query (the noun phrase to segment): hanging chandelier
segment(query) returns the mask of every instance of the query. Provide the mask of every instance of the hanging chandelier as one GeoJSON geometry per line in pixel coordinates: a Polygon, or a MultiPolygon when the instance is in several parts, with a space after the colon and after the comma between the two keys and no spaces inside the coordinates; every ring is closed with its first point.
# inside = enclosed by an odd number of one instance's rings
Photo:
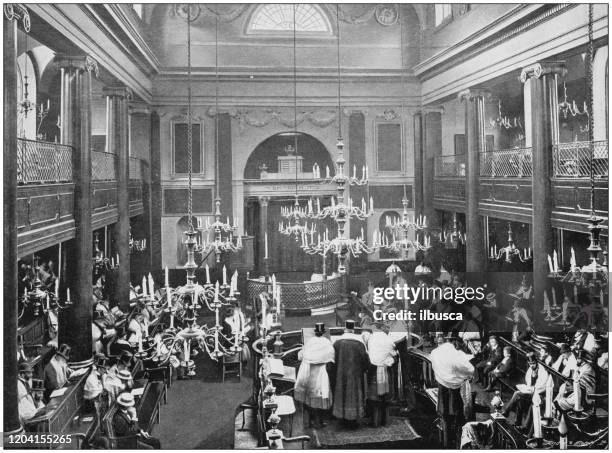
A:
{"type": "Polygon", "coordinates": [[[93,265],[93,269],[94,275],[98,276],[104,274],[109,271],[119,269],[119,257],[117,254],[117,261],[115,262],[114,258],[109,259],[109,258],[105,256],[104,252],[100,250],[99,245],[99,235],[97,231],[94,234],[94,246],[93,265]]]}
{"type": "Polygon", "coordinates": [[[508,232],[507,230],[508,237],[506,246],[498,250],[496,244],[490,248],[489,260],[494,261],[498,261],[503,258],[506,263],[512,263],[516,259],[523,263],[526,262],[532,258],[532,252],[530,247],[527,249],[523,249],[523,253],[521,256],[521,250],[514,244],[513,233],[510,222],[508,222],[508,232]]]}
{"type": "Polygon", "coordinates": [[[216,257],[216,263],[220,263],[221,255],[226,252],[236,252],[242,249],[242,241],[240,235],[235,239],[234,234],[237,230],[237,220],[234,218],[234,225],[231,224],[228,216],[225,224],[222,220],[221,205],[221,200],[219,192],[219,123],[219,108],[218,104],[219,92],[219,74],[218,51],[218,24],[219,18],[216,14],[215,31],[215,141],[215,189],[216,193],[215,204],[215,220],[211,225],[207,220],[205,224],[198,217],[198,228],[200,236],[200,240],[197,246],[197,251],[204,254],[213,251],[216,257]],[[202,234],[205,230],[207,232],[205,240],[202,234]],[[212,242],[210,239],[210,233],[212,231],[213,235],[212,242]]]}
{"type": "Polygon", "coordinates": [[[449,230],[444,230],[440,232],[439,241],[443,243],[446,249],[457,249],[460,244],[464,245],[466,242],[466,235],[460,231],[457,218],[457,214],[453,212],[453,227],[449,230]]]}
{"type": "Polygon", "coordinates": [[[588,125],[590,157],[589,163],[590,175],[590,198],[591,212],[588,219],[589,245],[587,249],[589,253],[589,262],[583,266],[577,266],[573,247],[571,251],[570,269],[565,273],[559,266],[557,252],[553,250],[553,257],[548,256],[549,272],[549,277],[563,283],[568,283],[577,287],[607,291],[609,282],[607,262],[607,254],[601,246],[601,232],[605,228],[601,225],[605,219],[597,216],[595,210],[595,187],[594,164],[594,136],[592,115],[588,115],[588,110],[593,111],[593,59],[594,55],[593,32],[593,5],[589,4],[588,15],[588,45],[586,61],[587,65],[587,93],[589,108],[585,105],[584,111],[588,116],[588,125]],[[603,258],[602,263],[599,262],[601,253],[603,258]]]}
{"type": "Polygon", "coordinates": [[[283,221],[279,222],[279,232],[284,235],[295,238],[298,243],[303,234],[311,231],[305,223],[301,224],[308,217],[305,209],[300,207],[298,193],[298,156],[297,152],[298,146],[297,115],[297,75],[296,52],[296,21],[295,19],[296,5],[293,5],[293,71],[294,105],[294,129],[293,134],[294,142],[293,146],[288,145],[286,149],[288,156],[295,156],[295,192],[293,205],[289,207],[281,206],[281,216],[287,219],[287,224],[283,221]]]}
{"type": "Polygon", "coordinates": [[[129,233],[129,250],[132,251],[141,252],[146,250],[146,237],[145,239],[137,240],[134,239],[131,232],[131,228],[130,226],[129,233]]]}
{"type": "MultiPolygon", "coordinates": [[[[364,253],[370,254],[378,250],[378,245],[368,246],[363,230],[360,236],[353,238],[346,236],[346,224],[349,219],[364,220],[372,215],[374,211],[373,198],[369,197],[369,207],[362,197],[361,206],[354,206],[351,197],[345,202],[345,192],[346,186],[361,186],[368,183],[368,171],[367,166],[363,165],[361,179],[357,175],[357,168],[353,165],[353,176],[345,173],[344,143],[342,137],[341,79],[340,56],[340,33],[339,6],[337,3],[336,8],[337,30],[337,78],[338,100],[338,131],[336,169],[335,175],[331,176],[328,168],[326,168],[326,177],[323,181],[336,184],[337,197],[331,197],[331,205],[321,209],[320,199],[316,199],[316,211],[310,199],[308,205],[308,217],[319,220],[330,218],[336,222],[337,228],[337,236],[331,240],[326,230],[323,237],[317,234],[317,242],[314,241],[314,232],[302,234],[301,248],[308,254],[326,255],[328,253],[338,256],[338,270],[339,274],[345,274],[347,261],[349,255],[356,257],[364,253]]],[[[314,175],[317,180],[318,171],[314,175]]]]}

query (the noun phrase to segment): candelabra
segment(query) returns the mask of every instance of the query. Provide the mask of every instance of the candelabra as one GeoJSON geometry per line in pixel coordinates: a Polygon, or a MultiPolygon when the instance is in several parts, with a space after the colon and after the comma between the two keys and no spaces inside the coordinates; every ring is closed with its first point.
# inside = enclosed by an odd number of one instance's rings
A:
{"type": "MultiPolygon", "coordinates": [[[[559,111],[563,114],[564,119],[567,119],[569,113],[573,117],[580,115],[589,115],[588,108],[585,100],[583,103],[583,107],[581,112],[580,109],[577,105],[575,99],[570,103],[567,98],[567,87],[564,81],[563,86],[564,97],[563,101],[558,103],[558,107],[559,111]]],[[[588,132],[588,125],[587,129],[582,132],[588,132]]]]}
{"type": "Polygon", "coordinates": [[[439,238],[440,242],[443,243],[446,249],[457,249],[461,242],[462,245],[466,243],[466,237],[465,233],[461,233],[459,229],[456,212],[453,216],[453,225],[451,231],[441,231],[439,238]]]}
{"type": "Polygon", "coordinates": [[[496,245],[490,248],[490,252],[489,259],[493,261],[499,260],[503,257],[505,257],[505,263],[512,263],[513,259],[517,258],[523,263],[527,261],[532,258],[532,253],[530,247],[523,250],[523,255],[522,257],[520,249],[516,247],[513,238],[513,234],[510,223],[508,223],[508,241],[507,246],[502,248],[498,250],[496,245]]]}
{"type": "Polygon", "coordinates": [[[515,117],[511,119],[506,116],[502,116],[501,100],[498,100],[498,117],[494,119],[490,119],[489,123],[491,127],[506,128],[504,129],[518,128],[523,131],[523,126],[521,118],[515,117]]]}
{"type": "Polygon", "coordinates": [[[281,207],[281,216],[288,219],[286,225],[284,221],[279,222],[279,232],[290,237],[294,236],[295,240],[299,242],[300,238],[304,233],[309,234],[312,230],[314,233],[315,229],[314,223],[310,228],[305,224],[301,225],[301,221],[309,217],[305,208],[300,207],[298,197],[296,193],[294,204],[290,207],[281,207]]]}
{"type": "Polygon", "coordinates": [[[141,252],[146,250],[146,238],[139,240],[135,240],[132,236],[131,229],[130,227],[129,234],[129,249],[130,251],[134,251],[141,252]]]}
{"type": "Polygon", "coordinates": [[[39,139],[43,139],[44,135],[40,133],[40,130],[43,122],[47,117],[49,113],[50,107],[50,103],[49,99],[47,99],[47,103],[46,108],[43,103],[39,104],[38,110],[37,111],[38,125],[36,130],[36,134],[38,138],[39,139]]]}
{"type": "Polygon", "coordinates": [[[220,207],[221,201],[218,196],[215,201],[215,222],[210,224],[208,220],[204,223],[200,217],[197,218],[198,227],[201,237],[201,242],[196,244],[196,248],[198,252],[203,253],[214,251],[216,258],[216,262],[220,264],[220,257],[223,252],[236,252],[242,248],[242,238],[238,235],[235,241],[234,234],[237,228],[237,222],[235,219],[232,227],[228,216],[226,223],[221,220],[222,216],[220,207]],[[212,229],[214,240],[210,241],[209,233],[212,229]],[[207,236],[205,241],[203,237],[203,231],[207,231],[207,236]]]}
{"type": "Polygon", "coordinates": [[[109,260],[99,248],[99,236],[98,232],[94,232],[94,247],[93,266],[93,270],[94,276],[98,276],[103,275],[112,270],[115,270],[119,268],[119,257],[117,254],[117,262],[113,257],[109,260]]]}

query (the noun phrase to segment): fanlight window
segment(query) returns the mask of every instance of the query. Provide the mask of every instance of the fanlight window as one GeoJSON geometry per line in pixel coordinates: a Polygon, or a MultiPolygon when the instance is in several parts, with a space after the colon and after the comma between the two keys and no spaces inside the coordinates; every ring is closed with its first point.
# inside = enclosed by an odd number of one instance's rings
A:
{"type": "MultiPolygon", "coordinates": [[[[293,4],[265,4],[258,7],[254,13],[247,29],[248,33],[264,33],[268,32],[279,33],[285,33],[293,32],[293,25],[294,15],[293,4]]],[[[297,32],[308,33],[332,34],[332,30],[330,22],[322,10],[318,5],[310,4],[297,4],[295,12],[295,23],[297,32]]]]}

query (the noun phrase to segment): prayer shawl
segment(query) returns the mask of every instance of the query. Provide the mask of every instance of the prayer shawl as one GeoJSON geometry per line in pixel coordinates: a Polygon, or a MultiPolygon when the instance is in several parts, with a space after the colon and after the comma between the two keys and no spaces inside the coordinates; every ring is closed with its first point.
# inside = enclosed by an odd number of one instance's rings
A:
{"type": "Polygon", "coordinates": [[[440,384],[451,389],[458,389],[465,380],[471,378],[474,372],[474,367],[469,361],[472,356],[467,354],[462,351],[458,350],[450,343],[445,343],[431,351],[430,358],[436,381],[440,384]]]}
{"type": "Polygon", "coordinates": [[[18,410],[19,416],[21,420],[28,420],[32,418],[36,414],[37,410],[32,397],[29,390],[29,386],[27,382],[20,378],[19,378],[17,382],[18,402],[18,410]]]}
{"type": "Polygon", "coordinates": [[[63,387],[66,383],[70,373],[65,359],[56,354],[50,361],[45,368],[44,371],[45,388],[49,393],[54,390],[63,387]]]}
{"type": "Polygon", "coordinates": [[[394,357],[395,345],[392,339],[386,333],[379,331],[374,331],[368,341],[368,352],[370,363],[376,367],[376,375],[375,382],[376,394],[380,396],[389,393],[389,380],[387,367],[392,366],[394,362],[394,357]]]}
{"type": "Polygon", "coordinates": [[[333,345],[335,352],[335,386],[333,394],[333,415],[337,418],[348,420],[358,420],[364,416],[365,394],[364,376],[369,366],[369,358],[364,344],[360,336],[346,332],[333,345]]]}
{"type": "Polygon", "coordinates": [[[574,355],[570,354],[569,358],[564,358],[563,356],[559,356],[552,366],[552,368],[560,373],[565,377],[569,377],[572,371],[577,368],[576,360],[574,355]]]}
{"type": "Polygon", "coordinates": [[[90,373],[86,380],[84,387],[84,392],[83,397],[87,400],[92,400],[102,393],[103,387],[99,374],[97,370],[93,369],[90,373]]]}
{"type": "Polygon", "coordinates": [[[330,362],[334,362],[334,349],[329,339],[315,336],[308,340],[300,353],[301,357],[301,362],[295,384],[294,395],[295,399],[312,408],[325,409],[330,409],[332,402],[332,394],[329,379],[326,368],[326,364],[330,362]]]}

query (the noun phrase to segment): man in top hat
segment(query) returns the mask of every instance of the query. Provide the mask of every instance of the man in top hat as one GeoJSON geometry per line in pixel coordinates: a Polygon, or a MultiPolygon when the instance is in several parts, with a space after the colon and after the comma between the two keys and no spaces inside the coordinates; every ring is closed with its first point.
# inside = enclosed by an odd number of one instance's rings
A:
{"type": "Polygon", "coordinates": [[[332,393],[326,365],[334,362],[334,349],[329,339],[324,336],[325,328],[324,323],[315,323],[315,336],[308,339],[299,354],[301,362],[295,383],[294,394],[295,399],[302,402],[308,410],[310,426],[320,427],[323,425],[321,412],[329,409],[332,404],[332,393]]]}
{"type": "Polygon", "coordinates": [[[57,348],[58,344],[58,306],[56,298],[51,296],[50,301],[49,309],[46,314],[46,322],[49,339],[47,346],[49,346],[57,348]]]}
{"type": "Polygon", "coordinates": [[[83,397],[90,407],[93,408],[104,390],[103,383],[104,376],[106,372],[106,357],[102,354],[96,354],[94,364],[86,380],[84,387],[84,392],[83,397]]]}
{"type": "Polygon", "coordinates": [[[365,415],[365,399],[364,376],[369,366],[369,359],[364,342],[360,335],[355,334],[355,320],[346,320],[345,331],[334,343],[335,359],[335,385],[333,395],[333,413],[335,417],[354,424],[365,415]]]}
{"type": "Polygon", "coordinates": [[[368,339],[368,353],[370,364],[368,371],[367,411],[370,418],[372,426],[377,427],[386,425],[387,413],[387,399],[390,392],[390,382],[389,369],[395,362],[395,357],[397,354],[393,340],[387,333],[383,322],[375,322],[372,327],[372,334],[368,339]]]}
{"type": "Polygon", "coordinates": [[[71,348],[66,344],[61,344],[56,352],[47,365],[44,370],[44,379],[47,396],[54,390],[61,388],[66,384],[72,372],[67,363],[70,356],[71,348]]]}
{"type": "Polygon", "coordinates": [[[527,355],[528,368],[525,374],[525,384],[518,384],[515,392],[502,413],[507,418],[510,412],[515,411],[516,413],[515,425],[525,429],[528,425],[528,420],[523,422],[524,415],[530,412],[531,403],[534,393],[543,393],[546,389],[546,385],[549,378],[549,375],[543,365],[538,362],[534,353],[530,351],[527,355]]]}
{"type": "Polygon", "coordinates": [[[483,390],[488,391],[493,391],[500,378],[506,377],[511,372],[514,367],[514,363],[512,359],[512,350],[510,346],[503,347],[503,357],[501,362],[490,372],[489,377],[489,385],[483,390]]]}
{"type": "Polygon", "coordinates": [[[489,383],[483,381],[486,381],[489,374],[503,359],[503,351],[499,344],[497,337],[490,335],[488,344],[483,349],[482,359],[474,366],[478,372],[478,378],[482,380],[485,385],[489,383]]]}
{"type": "Polygon", "coordinates": [[[461,389],[465,382],[473,377],[474,368],[470,361],[472,356],[462,351],[462,341],[459,337],[451,336],[448,340],[431,351],[430,358],[436,381],[438,385],[438,395],[437,412],[442,418],[444,426],[443,433],[444,437],[443,444],[444,448],[456,448],[456,435],[459,428],[464,423],[464,406],[461,394],[461,389]]]}
{"type": "Polygon", "coordinates": [[[573,370],[577,368],[576,359],[573,353],[568,344],[563,343],[560,347],[560,354],[556,361],[552,364],[552,368],[563,376],[565,377],[569,377],[573,370]]]}
{"type": "Polygon", "coordinates": [[[43,401],[45,387],[44,389],[44,381],[41,379],[32,379],[32,390],[31,388],[32,393],[33,401],[36,408],[38,410],[44,407],[45,405],[43,401]]]}
{"type": "Polygon", "coordinates": [[[33,368],[29,363],[25,362],[19,364],[17,387],[18,401],[18,410],[20,419],[23,421],[31,419],[36,414],[37,410],[31,391],[32,391],[32,386],[33,368]]]}
{"type": "Polygon", "coordinates": [[[584,350],[578,350],[576,357],[576,368],[573,372],[572,376],[572,380],[568,380],[560,386],[558,394],[554,402],[557,408],[561,411],[567,411],[573,408],[575,404],[577,395],[573,392],[573,379],[578,379],[579,384],[581,391],[581,403],[588,393],[594,393],[595,389],[596,379],[595,372],[592,366],[593,357],[592,354],[584,350]]]}
{"type": "Polygon", "coordinates": [[[112,424],[115,436],[123,439],[117,441],[117,449],[161,449],[161,445],[159,440],[151,436],[139,427],[134,398],[131,393],[123,392],[117,398],[117,403],[118,409],[113,417],[112,424]]]}

